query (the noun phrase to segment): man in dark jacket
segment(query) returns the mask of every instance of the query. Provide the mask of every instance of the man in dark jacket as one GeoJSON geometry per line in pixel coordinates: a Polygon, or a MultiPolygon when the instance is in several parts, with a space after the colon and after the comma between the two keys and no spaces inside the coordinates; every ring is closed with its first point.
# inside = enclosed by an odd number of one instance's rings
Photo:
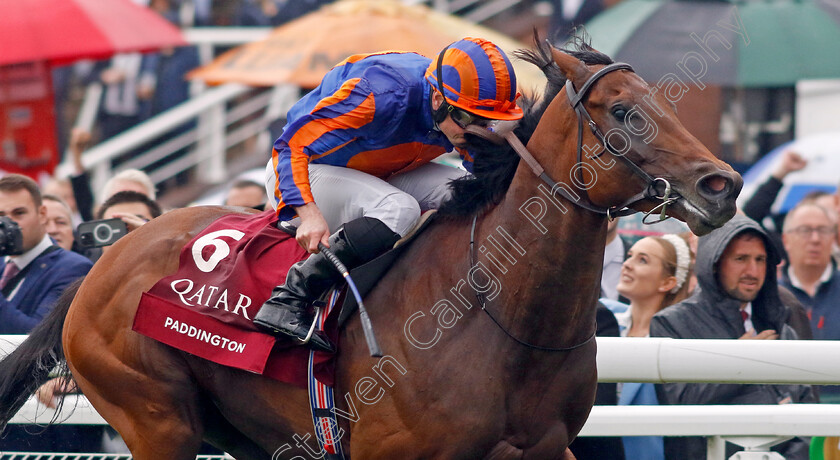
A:
{"type": "MultiPolygon", "coordinates": [[[[653,317],[651,324],[651,336],[693,339],[797,339],[796,333],[786,324],[787,312],[779,297],[776,276],[776,267],[780,257],[764,230],[754,221],[738,214],[724,226],[699,239],[695,269],[700,290],[684,301],[662,311],[653,317]]],[[[802,402],[816,402],[811,386],[801,385],[764,385],[693,383],[662,384],[658,391],[660,403],[701,405],[708,404],[778,404],[802,402]]],[[[706,443],[703,438],[687,437],[683,438],[665,438],[666,457],[670,459],[706,459],[706,443]]],[[[798,438],[774,447],[788,459],[808,459],[808,443],[798,438]]]]}
{"type": "Polygon", "coordinates": [[[86,275],[92,266],[91,262],[79,255],[56,246],[46,231],[47,214],[37,183],[28,177],[16,174],[9,174],[0,179],[0,215],[7,216],[17,224],[22,235],[22,253],[15,255],[4,254],[0,259],[0,334],[26,334],[47,315],[65,288],[77,279],[86,275]]]}

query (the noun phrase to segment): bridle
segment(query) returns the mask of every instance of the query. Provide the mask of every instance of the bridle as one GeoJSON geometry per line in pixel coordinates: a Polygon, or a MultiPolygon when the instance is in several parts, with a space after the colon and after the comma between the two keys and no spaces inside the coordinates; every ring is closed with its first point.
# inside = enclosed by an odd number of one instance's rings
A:
{"type": "Polygon", "coordinates": [[[593,85],[603,76],[613,71],[624,70],[635,71],[630,65],[625,63],[613,63],[593,73],[576,94],[572,81],[568,78],[565,86],[569,103],[576,112],[578,124],[577,162],[582,162],[583,128],[584,117],[592,133],[605,148],[594,157],[602,156],[604,152],[608,152],[614,156],[623,159],[631,170],[648,184],[643,191],[630,198],[622,204],[611,208],[600,208],[589,202],[584,207],[594,212],[605,214],[611,221],[616,217],[628,215],[635,213],[629,206],[637,202],[651,198],[661,200],[661,204],[646,213],[643,222],[653,213],[661,208],[660,219],[651,223],[662,221],[668,218],[666,211],[667,206],[680,198],[678,195],[671,197],[672,189],[670,184],[666,179],[652,177],[624,155],[616,152],[604,136],[596,123],[589,114],[582,102],[593,85]],[[657,182],[664,183],[665,190],[661,196],[657,194],[656,186],[657,182]]]}
{"type": "MultiPolygon", "coordinates": [[[[682,198],[673,192],[670,184],[666,179],[652,177],[624,155],[616,151],[607,141],[596,123],[589,114],[582,101],[595,83],[605,75],[613,71],[624,70],[634,71],[630,65],[625,63],[614,63],[601,68],[588,78],[580,90],[576,92],[572,81],[568,79],[565,86],[568,99],[577,116],[578,126],[577,163],[582,163],[583,141],[583,124],[585,119],[592,133],[605,148],[593,157],[598,158],[606,152],[624,160],[633,172],[644,180],[647,184],[643,190],[617,206],[606,208],[595,205],[587,198],[582,198],[553,180],[512,131],[500,136],[483,127],[468,126],[466,131],[498,144],[506,140],[514,150],[539,178],[549,186],[552,194],[556,192],[578,206],[598,214],[604,215],[610,220],[638,212],[629,208],[633,204],[650,198],[663,201],[644,215],[643,223],[657,223],[669,218],[666,214],[667,206],[682,198]],[[656,211],[660,213],[659,220],[651,222],[645,220],[656,211]],[[657,182],[664,184],[664,192],[660,196],[656,189],[657,182]]],[[[595,331],[584,340],[569,347],[545,347],[526,342],[514,336],[487,310],[487,302],[484,294],[475,289],[476,296],[482,309],[490,318],[507,336],[525,347],[541,351],[564,352],[572,351],[585,345],[595,338],[595,331]]],[[[477,214],[473,220],[470,238],[470,249],[469,254],[471,266],[475,267],[477,263],[475,249],[475,234],[477,223],[477,214]]]]}
{"type": "MultiPolygon", "coordinates": [[[[596,82],[610,72],[621,70],[635,71],[630,65],[625,63],[613,63],[600,69],[588,78],[579,91],[576,91],[571,80],[567,80],[565,86],[569,103],[576,113],[578,128],[578,137],[576,153],[577,162],[581,165],[583,158],[583,127],[585,119],[592,133],[603,146],[603,150],[592,157],[597,158],[607,152],[624,161],[634,174],[642,178],[647,184],[645,188],[619,205],[606,208],[594,204],[586,197],[581,197],[568,188],[553,180],[512,131],[505,133],[503,137],[520,157],[542,181],[548,185],[552,193],[557,193],[582,208],[598,214],[604,215],[611,221],[618,217],[633,214],[638,212],[628,207],[638,202],[650,199],[663,201],[644,215],[643,222],[649,224],[660,222],[670,217],[666,215],[667,206],[682,198],[672,190],[671,185],[667,179],[651,176],[623,154],[617,151],[612,147],[586,109],[583,100],[596,82]],[[660,219],[648,222],[648,218],[658,211],[660,219]],[[661,196],[657,190],[657,184],[662,184],[664,190],[661,196]]],[[[482,127],[468,127],[467,131],[496,143],[501,143],[500,137],[482,127]]]]}

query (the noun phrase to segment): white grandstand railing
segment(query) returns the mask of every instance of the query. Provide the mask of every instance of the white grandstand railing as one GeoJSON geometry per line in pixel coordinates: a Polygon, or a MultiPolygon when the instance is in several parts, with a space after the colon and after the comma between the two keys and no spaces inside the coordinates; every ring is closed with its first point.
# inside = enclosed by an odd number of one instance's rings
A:
{"type": "MultiPolygon", "coordinates": [[[[600,381],[655,382],[792,383],[817,384],[840,384],[840,341],[746,341],[724,340],[678,340],[662,338],[599,338],[597,361],[600,381]]],[[[709,436],[709,460],[723,460],[725,440],[749,448],[739,457],[746,460],[751,454],[766,453],[770,446],[795,436],[840,436],[840,405],[791,404],[768,406],[595,406],[580,436],[709,436]]],[[[71,396],[66,399],[65,409],[74,408],[71,414],[64,413],[58,418],[65,423],[96,424],[105,423],[82,396],[71,396]]],[[[33,397],[11,421],[15,423],[44,423],[53,418],[55,412],[38,404],[33,397]]],[[[25,336],[0,336],[0,354],[8,353],[21,343],[25,336]]]]}
{"type": "MultiPolygon", "coordinates": [[[[192,98],[87,150],[82,156],[82,164],[91,174],[91,186],[94,191],[100,191],[107,180],[120,170],[131,168],[145,169],[155,184],[159,184],[183,172],[194,171],[197,180],[206,184],[217,184],[228,180],[232,174],[227,170],[228,150],[246,140],[255,137],[254,149],[266,159],[270,152],[271,140],[267,129],[272,122],[284,117],[288,109],[299,97],[299,88],[292,85],[279,85],[273,88],[251,88],[243,85],[229,84],[209,89],[201,81],[193,81],[191,87],[192,98]],[[114,168],[113,161],[191,122],[196,126],[181,132],[175,137],[135,156],[114,168]],[[152,165],[172,154],[184,150],[188,151],[174,160],[152,169],[152,165]]],[[[265,37],[271,28],[199,28],[184,30],[185,40],[198,46],[201,65],[206,64],[212,60],[218,47],[244,44],[265,37]]],[[[93,129],[102,96],[101,84],[94,83],[89,86],[75,125],[89,131],[93,129]]],[[[57,168],[56,175],[62,178],[74,172],[67,154],[63,163],[57,168]]]]}
{"type": "MultiPolygon", "coordinates": [[[[792,341],[679,340],[667,338],[633,338],[597,337],[598,348],[597,361],[599,382],[680,382],[773,383],[840,384],[840,341],[799,340],[792,341]]],[[[21,344],[27,335],[0,335],[0,356],[7,354],[21,344]]]]}
{"type": "MultiPolygon", "coordinates": [[[[268,124],[280,117],[266,115],[268,111],[284,113],[298,98],[298,88],[293,86],[280,86],[267,90],[255,90],[239,84],[227,84],[210,90],[91,148],[82,155],[82,164],[91,174],[91,185],[94,190],[100,190],[115,171],[112,165],[112,160],[157,138],[186,123],[198,120],[197,125],[166,142],[132,157],[131,161],[121,164],[118,170],[131,167],[144,168],[173,153],[185,148],[191,150],[175,161],[148,172],[154,183],[160,183],[184,171],[199,167],[197,176],[207,183],[219,183],[227,180],[226,162],[227,150],[253,136],[261,136],[258,150],[270,153],[270,139],[266,138],[268,124]],[[279,110],[270,110],[273,103],[281,106],[279,110]]],[[[65,163],[59,169],[59,175],[69,173],[69,164],[65,163]]]]}
{"type": "Polygon", "coordinates": [[[795,341],[771,340],[704,340],[690,339],[597,337],[598,350],[597,359],[599,382],[712,382],[735,383],[778,383],[840,384],[840,341],[799,340],[795,341]]]}
{"type": "Polygon", "coordinates": [[[424,3],[437,10],[448,13],[459,13],[468,8],[472,9],[463,12],[461,15],[464,19],[477,23],[481,23],[499,14],[520,4],[522,0],[403,0],[403,3],[410,4],[424,3]]]}

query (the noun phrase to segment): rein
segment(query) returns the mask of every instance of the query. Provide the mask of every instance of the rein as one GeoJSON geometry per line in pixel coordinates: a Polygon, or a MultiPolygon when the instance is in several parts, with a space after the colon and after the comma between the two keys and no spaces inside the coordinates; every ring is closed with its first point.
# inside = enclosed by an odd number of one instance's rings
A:
{"type": "MultiPolygon", "coordinates": [[[[589,202],[585,204],[575,200],[571,200],[584,208],[597,213],[606,215],[609,220],[622,216],[630,215],[637,212],[627,207],[637,202],[651,198],[663,201],[658,206],[646,213],[643,222],[653,213],[660,209],[660,220],[649,223],[660,222],[668,218],[666,214],[667,206],[680,198],[679,196],[671,196],[672,189],[670,184],[665,178],[654,178],[625,156],[615,151],[607,141],[598,126],[586,109],[582,101],[597,81],[605,75],[613,71],[624,70],[634,71],[631,65],[624,63],[613,63],[602,68],[589,77],[582,87],[580,91],[576,93],[572,81],[567,79],[565,86],[569,103],[576,112],[578,125],[577,163],[582,163],[583,127],[584,118],[586,120],[591,132],[605,148],[594,157],[598,157],[607,152],[625,161],[632,171],[648,183],[644,190],[633,196],[620,205],[608,208],[601,208],[589,202]],[[656,185],[659,181],[666,187],[662,195],[657,194],[656,185]]],[[[559,189],[563,197],[570,198],[564,189],[559,189]]],[[[543,180],[551,180],[546,176],[543,180]]]]}
{"type": "Polygon", "coordinates": [[[583,123],[585,118],[592,133],[605,148],[593,157],[598,158],[606,152],[623,160],[637,176],[641,177],[648,185],[641,191],[619,205],[607,208],[601,207],[568,191],[559,183],[553,180],[512,131],[500,135],[485,128],[470,125],[465,130],[471,134],[476,135],[499,145],[507,142],[516,153],[531,169],[533,173],[549,186],[552,194],[557,193],[581,208],[606,216],[611,221],[618,217],[630,215],[638,212],[628,207],[647,198],[663,201],[644,215],[643,223],[651,224],[663,221],[669,218],[666,214],[667,207],[682,197],[673,193],[671,185],[666,179],[652,177],[624,155],[614,150],[607,141],[596,123],[589,114],[582,101],[595,83],[602,77],[611,72],[621,70],[634,71],[630,64],[616,63],[604,67],[593,74],[583,85],[580,92],[576,92],[570,79],[565,84],[568,99],[577,116],[578,126],[577,163],[582,163],[583,139],[583,123]],[[648,222],[648,217],[659,211],[659,220],[648,222]],[[664,190],[660,196],[656,190],[659,183],[663,184],[664,190]]]}
{"type": "MultiPolygon", "coordinates": [[[[563,352],[572,351],[585,345],[595,339],[597,330],[597,324],[595,329],[589,337],[583,341],[568,347],[547,347],[531,344],[516,337],[507,330],[490,312],[487,308],[487,303],[484,294],[475,289],[476,297],[478,300],[482,310],[496,325],[501,330],[510,338],[519,344],[529,348],[542,351],[557,352],[563,352]]],[[[475,267],[477,263],[475,252],[475,233],[477,222],[477,215],[474,216],[470,235],[470,249],[469,251],[471,267],[475,267]]]]}
{"type": "MultiPolygon", "coordinates": [[[[647,182],[647,186],[620,205],[604,208],[596,205],[590,201],[569,193],[561,184],[553,180],[512,131],[500,135],[485,128],[471,125],[466,128],[468,132],[500,145],[506,141],[539,178],[549,186],[552,194],[556,192],[579,207],[604,216],[611,221],[618,217],[630,215],[638,212],[628,207],[647,198],[663,201],[644,215],[643,223],[650,224],[660,222],[668,218],[666,214],[667,206],[682,198],[678,195],[674,195],[670,183],[664,178],[654,178],[625,156],[612,148],[586,109],[582,101],[597,81],[605,75],[613,71],[624,70],[634,71],[630,65],[625,63],[615,63],[606,66],[596,72],[587,79],[580,91],[576,92],[571,81],[567,79],[565,86],[569,103],[576,113],[578,124],[577,162],[582,163],[583,139],[583,124],[585,119],[592,133],[605,148],[593,157],[598,158],[606,152],[625,161],[633,173],[647,182]],[[648,222],[646,218],[659,211],[659,220],[648,222]],[[664,192],[659,196],[656,187],[659,182],[664,186],[664,192]]],[[[487,315],[507,336],[525,347],[542,351],[562,352],[575,350],[595,339],[596,331],[583,341],[569,347],[547,347],[531,344],[514,336],[487,310],[487,302],[483,293],[475,290],[476,297],[482,309],[487,315]]],[[[469,254],[471,266],[475,267],[477,263],[475,251],[475,234],[477,219],[477,214],[473,219],[470,237],[470,247],[469,254]]]]}

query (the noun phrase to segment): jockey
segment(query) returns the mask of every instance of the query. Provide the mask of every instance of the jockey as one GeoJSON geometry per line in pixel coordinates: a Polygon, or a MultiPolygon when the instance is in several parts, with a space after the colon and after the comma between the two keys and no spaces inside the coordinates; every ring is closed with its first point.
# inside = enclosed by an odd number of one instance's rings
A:
{"type": "MultiPolygon", "coordinates": [[[[472,170],[472,157],[466,146],[465,129],[470,124],[485,125],[492,120],[519,120],[524,113],[515,103],[518,96],[514,70],[505,53],[490,41],[470,37],[450,44],[433,60],[411,52],[388,52],[351,56],[326,74],[319,86],[290,108],[283,133],[276,142],[266,169],[266,189],[281,221],[300,216],[296,240],[313,255],[290,268],[284,285],[276,287],[254,319],[255,324],[272,333],[306,339],[312,322],[307,306],[342,277],[317,248],[323,242],[350,270],[386,252],[417,223],[422,211],[436,208],[449,194],[448,182],[465,174],[461,170],[430,161],[454,148],[459,153],[468,172],[472,170]]],[[[313,334],[308,344],[316,350],[331,351],[335,348],[323,334],[313,334]]]]}

